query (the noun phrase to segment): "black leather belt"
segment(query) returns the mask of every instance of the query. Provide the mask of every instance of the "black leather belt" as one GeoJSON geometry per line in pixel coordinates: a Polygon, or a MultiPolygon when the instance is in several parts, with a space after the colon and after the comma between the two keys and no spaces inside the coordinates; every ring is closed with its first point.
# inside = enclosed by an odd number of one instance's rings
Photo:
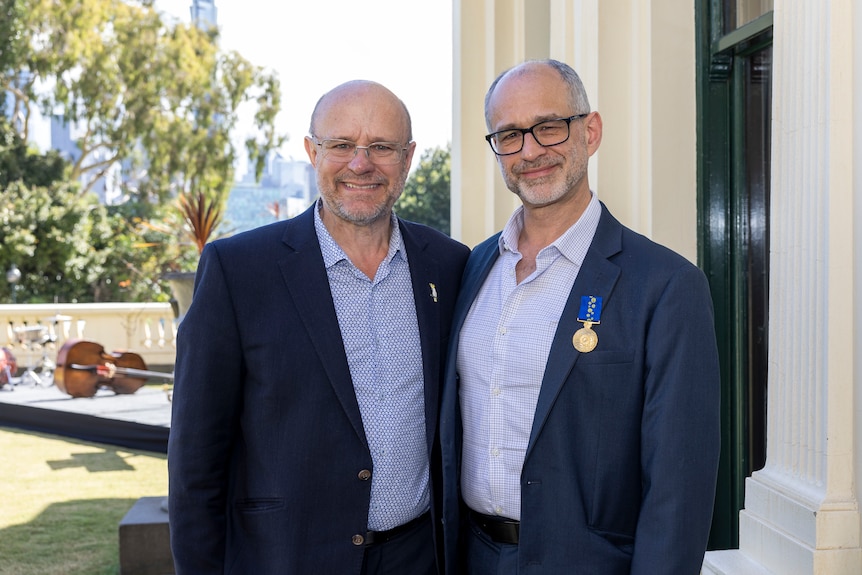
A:
{"type": "Polygon", "coordinates": [[[368,531],[365,537],[365,544],[368,545],[385,543],[409,531],[430,517],[430,512],[427,512],[401,525],[385,531],[368,531]]]}
{"type": "Polygon", "coordinates": [[[471,519],[480,529],[494,541],[498,543],[515,544],[519,544],[519,533],[520,521],[509,519],[504,517],[487,515],[471,510],[470,509],[469,514],[471,519]]]}

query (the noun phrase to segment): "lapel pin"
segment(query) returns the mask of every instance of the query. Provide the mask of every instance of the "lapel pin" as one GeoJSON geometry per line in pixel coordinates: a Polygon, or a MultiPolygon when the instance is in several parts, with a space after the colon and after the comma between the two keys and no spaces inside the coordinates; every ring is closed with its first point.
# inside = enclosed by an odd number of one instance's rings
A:
{"type": "Polygon", "coordinates": [[[431,297],[432,297],[434,303],[437,303],[438,299],[438,297],[436,287],[434,283],[429,283],[431,297]]]}

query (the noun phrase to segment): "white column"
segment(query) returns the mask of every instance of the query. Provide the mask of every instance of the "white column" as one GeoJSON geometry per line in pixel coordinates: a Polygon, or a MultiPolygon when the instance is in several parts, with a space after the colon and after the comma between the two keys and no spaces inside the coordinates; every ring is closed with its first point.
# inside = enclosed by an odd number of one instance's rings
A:
{"type": "Polygon", "coordinates": [[[551,57],[571,64],[582,78],[593,108],[603,114],[605,130],[602,146],[589,165],[590,184],[622,222],[668,246],[694,261],[697,253],[696,218],[694,24],[693,4],[668,0],[656,0],[650,3],[634,0],[454,0],[454,86],[452,168],[452,228],[454,237],[472,246],[502,228],[518,201],[506,188],[484,138],[483,100],[486,90],[498,73],[526,59],[551,57]]]}
{"type": "Polygon", "coordinates": [[[591,186],[623,223],[695,261],[697,256],[696,159],[696,101],[694,5],[673,0],[657,0],[647,3],[636,0],[554,0],[550,3],[550,56],[569,63],[577,70],[583,81],[593,109],[600,112],[604,120],[604,137],[601,147],[590,163],[589,178],[591,186]]]}
{"type": "Polygon", "coordinates": [[[775,0],[772,157],[767,465],[746,481],[745,509],[740,513],[740,550],[708,553],[703,572],[716,574],[855,575],[862,573],[862,550],[856,458],[860,457],[860,435],[854,422],[860,390],[857,358],[859,326],[859,270],[857,205],[858,191],[853,162],[858,155],[854,115],[861,111],[859,93],[854,93],[854,66],[860,55],[853,43],[854,9],[859,3],[847,0],[814,2],[806,0],[775,0]]]}
{"type": "Polygon", "coordinates": [[[484,119],[484,96],[493,79],[502,71],[524,59],[525,48],[523,14],[523,0],[454,0],[453,21],[453,125],[451,191],[452,236],[472,247],[502,228],[515,206],[517,198],[507,190],[498,171],[495,159],[483,137],[487,132],[484,119]]]}

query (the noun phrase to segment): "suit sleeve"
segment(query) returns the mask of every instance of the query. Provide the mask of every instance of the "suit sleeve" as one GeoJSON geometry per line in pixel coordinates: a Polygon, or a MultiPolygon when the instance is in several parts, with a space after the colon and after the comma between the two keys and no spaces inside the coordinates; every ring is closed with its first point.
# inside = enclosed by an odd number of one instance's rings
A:
{"type": "Polygon", "coordinates": [[[660,572],[669,575],[693,575],[700,572],[711,523],[720,446],[720,375],[711,299],[706,279],[700,269],[687,265],[672,274],[656,306],[646,333],[645,391],[641,436],[642,501],[637,528],[631,574],[646,575],[660,572]]]}
{"type": "Polygon", "coordinates": [[[205,248],[200,261],[193,302],[179,327],[168,456],[169,480],[169,512],[172,549],[177,575],[223,573],[226,544],[226,509],[229,463],[238,427],[241,398],[242,365],[239,356],[239,336],[225,279],[216,248],[211,244],[205,248]]]}

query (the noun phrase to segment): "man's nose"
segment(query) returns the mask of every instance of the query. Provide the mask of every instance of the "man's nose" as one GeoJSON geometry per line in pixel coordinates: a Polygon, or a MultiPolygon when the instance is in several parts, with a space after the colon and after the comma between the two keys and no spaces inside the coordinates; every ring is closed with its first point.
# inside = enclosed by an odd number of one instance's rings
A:
{"type": "Polygon", "coordinates": [[[357,170],[362,171],[367,171],[374,168],[374,164],[370,159],[368,146],[356,146],[353,157],[348,164],[352,171],[357,172],[357,170]]]}
{"type": "Polygon", "coordinates": [[[539,143],[535,136],[531,131],[523,135],[524,138],[521,154],[526,157],[531,158],[545,154],[546,148],[539,143]]]}

